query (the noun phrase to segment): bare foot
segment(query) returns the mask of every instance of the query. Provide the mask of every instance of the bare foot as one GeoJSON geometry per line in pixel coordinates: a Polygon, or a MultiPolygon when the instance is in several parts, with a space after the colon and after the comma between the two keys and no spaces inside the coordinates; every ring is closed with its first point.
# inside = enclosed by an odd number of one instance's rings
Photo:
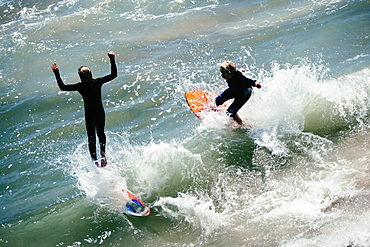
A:
{"type": "Polygon", "coordinates": [[[104,152],[102,153],[101,154],[101,167],[106,167],[107,163],[106,157],[104,152]]]}
{"type": "Polygon", "coordinates": [[[243,121],[242,120],[239,116],[240,115],[236,114],[233,116],[233,118],[239,125],[243,125],[243,121]]]}

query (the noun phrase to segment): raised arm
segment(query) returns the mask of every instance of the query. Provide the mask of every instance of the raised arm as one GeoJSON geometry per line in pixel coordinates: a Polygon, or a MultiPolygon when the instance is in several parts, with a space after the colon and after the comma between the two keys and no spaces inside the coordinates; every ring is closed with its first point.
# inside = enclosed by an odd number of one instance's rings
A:
{"type": "Polygon", "coordinates": [[[59,85],[60,90],[65,91],[76,91],[77,89],[76,84],[70,85],[65,85],[62,80],[60,76],[59,69],[58,70],[58,65],[55,63],[53,63],[51,67],[57,81],[58,87],[59,85]]]}
{"type": "Polygon", "coordinates": [[[98,79],[102,84],[112,80],[116,78],[117,76],[117,68],[115,60],[115,53],[111,51],[112,52],[108,52],[108,56],[110,60],[111,66],[111,73],[108,75],[104,77],[98,78],[98,79]]]}

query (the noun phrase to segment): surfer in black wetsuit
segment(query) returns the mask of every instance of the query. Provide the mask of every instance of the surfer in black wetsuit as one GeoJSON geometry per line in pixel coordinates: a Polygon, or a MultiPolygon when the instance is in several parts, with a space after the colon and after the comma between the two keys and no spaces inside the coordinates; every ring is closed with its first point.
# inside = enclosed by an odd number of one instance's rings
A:
{"type": "Polygon", "coordinates": [[[220,69],[222,76],[228,84],[229,88],[227,89],[214,100],[217,106],[221,105],[225,102],[230,99],[234,99],[233,103],[229,107],[227,110],[227,114],[235,120],[238,124],[242,125],[243,121],[242,120],[237,113],[240,108],[248,101],[252,93],[252,87],[261,88],[261,84],[254,80],[247,78],[240,72],[244,72],[246,70],[236,70],[235,64],[229,61],[226,61],[221,64],[220,69]]]}
{"type": "Polygon", "coordinates": [[[102,102],[101,89],[103,84],[112,80],[117,77],[117,69],[115,61],[115,52],[109,52],[108,55],[110,59],[111,67],[111,72],[109,75],[95,79],[92,76],[91,70],[85,66],[80,67],[78,71],[81,81],[80,83],[65,85],[61,79],[57,63],[52,63],[52,69],[55,75],[60,90],[65,91],[78,91],[82,96],[84,103],[85,117],[85,121],[88,138],[89,151],[92,159],[96,166],[100,166],[97,160],[96,145],[96,135],[98,136],[99,140],[101,155],[101,167],[105,167],[107,163],[105,151],[106,145],[106,137],[104,132],[105,120],[105,114],[102,102]]]}

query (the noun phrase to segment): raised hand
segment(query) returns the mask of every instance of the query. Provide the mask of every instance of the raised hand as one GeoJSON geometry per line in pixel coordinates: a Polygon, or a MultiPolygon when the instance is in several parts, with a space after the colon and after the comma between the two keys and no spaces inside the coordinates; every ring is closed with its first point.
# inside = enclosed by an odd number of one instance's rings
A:
{"type": "Polygon", "coordinates": [[[58,65],[55,63],[53,63],[51,67],[53,69],[51,70],[55,70],[58,69],[58,65]]]}
{"type": "Polygon", "coordinates": [[[108,54],[109,57],[114,57],[115,55],[116,54],[112,51],[108,52],[108,54]]]}

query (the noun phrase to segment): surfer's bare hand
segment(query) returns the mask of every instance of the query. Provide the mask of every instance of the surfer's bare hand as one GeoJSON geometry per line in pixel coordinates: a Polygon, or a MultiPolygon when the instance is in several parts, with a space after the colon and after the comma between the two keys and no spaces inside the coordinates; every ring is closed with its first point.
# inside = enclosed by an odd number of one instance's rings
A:
{"type": "Polygon", "coordinates": [[[51,67],[53,69],[51,70],[55,70],[58,69],[58,65],[55,63],[53,63],[51,67]]]}
{"type": "Polygon", "coordinates": [[[260,83],[256,82],[255,81],[255,85],[259,90],[262,86],[260,83]]]}
{"type": "Polygon", "coordinates": [[[109,57],[114,57],[115,55],[116,54],[112,51],[108,52],[108,54],[109,57]]]}

